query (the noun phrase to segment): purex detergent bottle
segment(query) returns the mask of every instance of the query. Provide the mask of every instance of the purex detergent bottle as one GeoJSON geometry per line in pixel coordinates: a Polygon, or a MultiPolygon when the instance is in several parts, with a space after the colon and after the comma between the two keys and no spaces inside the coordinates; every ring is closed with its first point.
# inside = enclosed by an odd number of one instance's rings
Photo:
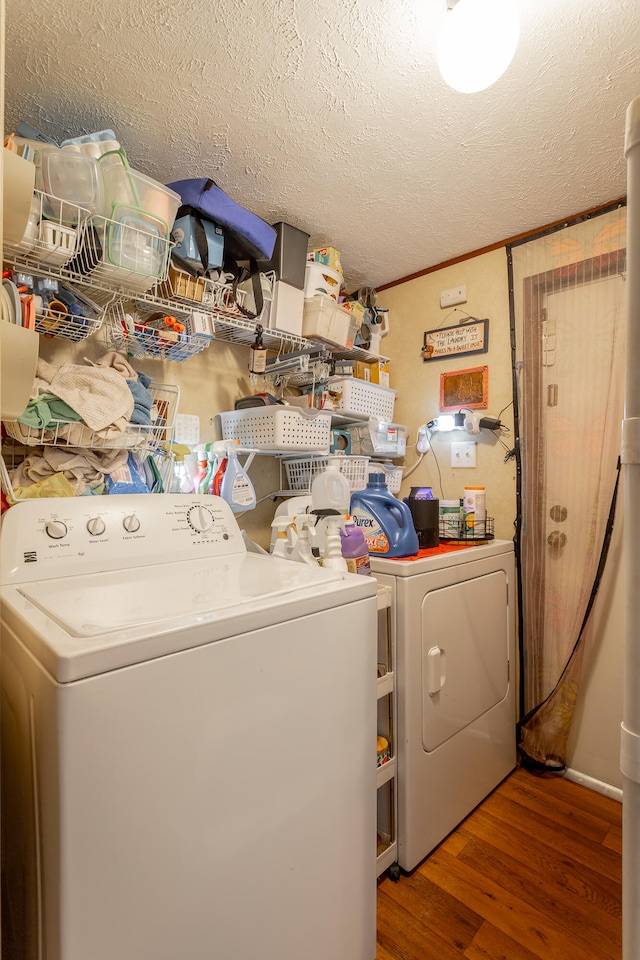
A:
{"type": "Polygon", "coordinates": [[[387,488],[384,473],[370,473],[366,489],[354,492],[351,497],[350,512],[353,523],[362,530],[370,554],[392,558],[408,557],[417,554],[419,548],[418,537],[413,524],[411,513],[407,504],[397,499],[387,488]]]}

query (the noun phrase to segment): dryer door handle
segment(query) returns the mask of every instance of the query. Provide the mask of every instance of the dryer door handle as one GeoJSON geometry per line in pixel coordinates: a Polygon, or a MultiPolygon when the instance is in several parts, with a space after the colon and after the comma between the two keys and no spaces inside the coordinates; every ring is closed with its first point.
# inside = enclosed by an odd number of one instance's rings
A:
{"type": "Polygon", "coordinates": [[[426,666],[426,677],[428,694],[432,696],[439,692],[445,684],[445,652],[438,646],[434,646],[427,651],[426,666]]]}

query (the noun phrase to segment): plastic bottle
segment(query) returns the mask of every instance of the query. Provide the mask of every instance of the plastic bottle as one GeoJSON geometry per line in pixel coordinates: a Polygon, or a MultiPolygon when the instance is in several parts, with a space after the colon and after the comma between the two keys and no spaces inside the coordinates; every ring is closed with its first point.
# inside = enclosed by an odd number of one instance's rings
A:
{"type": "Polygon", "coordinates": [[[313,530],[313,525],[315,518],[309,517],[301,517],[296,520],[297,531],[297,541],[293,550],[292,559],[305,563],[312,566],[318,566],[318,561],[312,552],[313,530]]]}
{"type": "Polygon", "coordinates": [[[212,448],[207,451],[208,463],[207,472],[202,482],[202,492],[213,496],[214,490],[214,484],[217,471],[219,464],[219,455],[217,451],[212,448]]]}
{"type": "Polygon", "coordinates": [[[226,446],[226,455],[217,471],[214,484],[214,491],[220,495],[230,506],[234,514],[240,514],[254,508],[256,504],[256,496],[252,483],[238,459],[233,442],[226,446]]]}
{"type": "Polygon", "coordinates": [[[362,529],[354,524],[350,516],[346,516],[344,527],[340,532],[342,555],[346,559],[348,572],[364,575],[371,575],[368,547],[362,529]]]}
{"type": "Polygon", "coordinates": [[[173,494],[193,494],[195,490],[194,484],[185,461],[185,457],[190,453],[189,447],[182,444],[173,444],[171,450],[174,460],[172,475],[170,485],[169,492],[173,494]]]}
{"type": "Polygon", "coordinates": [[[418,552],[419,545],[410,510],[406,504],[396,498],[387,488],[384,475],[380,473],[370,473],[366,489],[354,492],[351,497],[351,514],[354,524],[362,530],[370,554],[391,558],[412,556],[418,552]]]}
{"type": "Polygon", "coordinates": [[[329,460],[325,470],[313,479],[311,488],[312,506],[313,511],[326,510],[335,510],[344,515],[348,514],[350,505],[351,492],[349,482],[345,476],[341,473],[339,459],[329,460]]]}
{"type": "Polygon", "coordinates": [[[197,493],[201,493],[206,492],[201,489],[207,473],[208,467],[207,444],[204,448],[197,451],[197,469],[193,478],[194,488],[197,493]]]}
{"type": "Polygon", "coordinates": [[[325,549],[321,564],[326,568],[340,570],[344,572],[348,572],[348,565],[342,554],[340,533],[343,521],[341,517],[336,516],[328,518],[325,543],[325,549]]]}
{"type": "Polygon", "coordinates": [[[481,538],[485,536],[486,520],[486,495],[484,486],[465,486],[464,490],[463,513],[463,524],[464,536],[472,538],[481,538]]]}

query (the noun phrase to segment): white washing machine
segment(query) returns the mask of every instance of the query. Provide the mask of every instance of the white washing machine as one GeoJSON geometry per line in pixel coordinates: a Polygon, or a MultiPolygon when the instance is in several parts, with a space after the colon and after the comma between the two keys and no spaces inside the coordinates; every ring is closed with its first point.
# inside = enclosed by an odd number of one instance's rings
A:
{"type": "Polygon", "coordinates": [[[4,516],[1,541],[3,833],[6,907],[1,926],[9,954],[19,960],[211,960],[212,956],[230,960],[372,960],[375,955],[375,871],[376,581],[247,552],[235,518],[221,498],[165,495],[25,501],[4,516]]]}
{"type": "Polygon", "coordinates": [[[430,551],[415,560],[370,559],[375,578],[392,587],[397,650],[398,863],[406,870],[412,870],[515,768],[516,754],[514,601],[515,597],[513,542],[495,540],[484,545],[430,551]]]}

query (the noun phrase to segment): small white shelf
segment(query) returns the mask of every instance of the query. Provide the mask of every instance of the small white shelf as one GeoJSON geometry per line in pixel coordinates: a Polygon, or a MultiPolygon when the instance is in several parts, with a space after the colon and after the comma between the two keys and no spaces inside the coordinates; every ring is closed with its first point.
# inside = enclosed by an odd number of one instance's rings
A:
{"type": "Polygon", "coordinates": [[[377,768],[377,787],[379,788],[395,777],[396,773],[396,757],[392,757],[377,768]]]}
{"type": "Polygon", "coordinates": [[[377,876],[379,876],[397,861],[397,843],[391,840],[387,834],[380,834],[380,839],[386,846],[376,858],[376,866],[377,876]]]}
{"type": "Polygon", "coordinates": [[[389,672],[377,679],[377,700],[392,693],[394,688],[394,676],[393,672],[389,672]]]}

